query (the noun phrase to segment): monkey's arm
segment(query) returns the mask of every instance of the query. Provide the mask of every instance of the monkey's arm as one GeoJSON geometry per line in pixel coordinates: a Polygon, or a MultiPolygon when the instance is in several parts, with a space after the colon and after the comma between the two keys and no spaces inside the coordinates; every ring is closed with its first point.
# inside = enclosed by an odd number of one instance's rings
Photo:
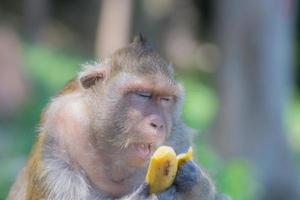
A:
{"type": "MultiPolygon", "coordinates": [[[[179,169],[174,183],[171,187],[162,193],[158,194],[158,199],[165,200],[171,199],[182,200],[188,199],[191,200],[231,200],[227,196],[216,194],[215,187],[214,185],[206,173],[193,161],[189,160],[182,165],[179,169]]],[[[176,153],[182,153],[186,152],[191,145],[191,138],[193,134],[194,130],[188,127],[181,121],[176,121],[172,128],[172,134],[167,140],[165,144],[171,146],[175,149],[176,153]]]]}
{"type": "Polygon", "coordinates": [[[187,161],[179,168],[173,187],[175,187],[176,191],[174,194],[174,199],[182,200],[186,199],[195,200],[230,200],[230,198],[226,196],[217,194],[215,190],[215,188],[213,184],[209,178],[200,167],[196,165],[193,161],[189,160],[190,161],[187,161]]]}

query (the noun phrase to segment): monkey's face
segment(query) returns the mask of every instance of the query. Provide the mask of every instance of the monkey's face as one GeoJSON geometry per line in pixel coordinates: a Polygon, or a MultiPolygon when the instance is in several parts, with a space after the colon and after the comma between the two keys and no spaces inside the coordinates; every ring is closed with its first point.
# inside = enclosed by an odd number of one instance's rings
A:
{"type": "Polygon", "coordinates": [[[107,106],[107,110],[104,112],[108,113],[110,120],[106,120],[105,128],[109,139],[113,147],[121,152],[130,165],[137,166],[145,164],[149,159],[155,149],[164,142],[164,141],[170,134],[172,123],[172,118],[177,98],[174,92],[174,85],[159,76],[152,76],[152,78],[146,78],[130,75],[126,73],[122,73],[115,77],[107,86],[108,90],[105,92],[106,96],[102,98],[107,106]]]}
{"type": "Polygon", "coordinates": [[[120,155],[118,159],[125,159],[129,165],[136,166],[144,165],[149,159],[154,150],[165,141],[170,134],[173,119],[176,119],[176,112],[179,110],[178,101],[182,96],[181,88],[173,78],[173,67],[167,63],[148,45],[141,41],[135,41],[129,46],[117,51],[108,59],[103,62],[101,67],[95,68],[87,69],[81,74],[80,78],[83,88],[88,90],[88,96],[92,105],[92,127],[96,142],[96,148],[103,148],[100,150],[120,155]]]}

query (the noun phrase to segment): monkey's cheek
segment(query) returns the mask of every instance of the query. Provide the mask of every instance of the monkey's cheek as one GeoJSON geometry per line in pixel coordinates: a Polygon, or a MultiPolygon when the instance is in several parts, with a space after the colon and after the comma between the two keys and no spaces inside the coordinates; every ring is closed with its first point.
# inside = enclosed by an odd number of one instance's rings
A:
{"type": "Polygon", "coordinates": [[[141,159],[136,157],[133,157],[128,160],[130,166],[135,167],[141,167],[145,166],[148,161],[146,160],[141,159]]]}
{"type": "Polygon", "coordinates": [[[129,165],[133,167],[142,167],[144,166],[149,162],[150,158],[150,156],[148,159],[144,157],[140,157],[134,154],[129,155],[127,158],[129,159],[127,160],[129,165]]]}

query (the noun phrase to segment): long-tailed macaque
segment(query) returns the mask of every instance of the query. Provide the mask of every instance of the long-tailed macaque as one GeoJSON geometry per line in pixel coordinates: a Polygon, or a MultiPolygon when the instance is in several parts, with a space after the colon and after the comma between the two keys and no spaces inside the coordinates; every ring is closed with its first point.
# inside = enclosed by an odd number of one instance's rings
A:
{"type": "Polygon", "coordinates": [[[53,98],[42,114],[38,137],[26,165],[18,177],[8,196],[9,200],[104,200],[114,199],[131,200],[148,199],[173,200],[207,200],[226,199],[228,198],[216,195],[213,184],[204,172],[192,161],[187,161],[179,170],[174,184],[164,191],[158,194],[149,194],[149,187],[144,181],[149,159],[156,148],[162,144],[170,145],[179,153],[185,152],[190,145],[190,129],[186,127],[180,118],[180,112],[183,99],[183,88],[173,79],[173,69],[165,60],[161,58],[141,36],[137,36],[130,45],[117,51],[111,56],[103,60],[100,64],[88,65],[53,98]]]}

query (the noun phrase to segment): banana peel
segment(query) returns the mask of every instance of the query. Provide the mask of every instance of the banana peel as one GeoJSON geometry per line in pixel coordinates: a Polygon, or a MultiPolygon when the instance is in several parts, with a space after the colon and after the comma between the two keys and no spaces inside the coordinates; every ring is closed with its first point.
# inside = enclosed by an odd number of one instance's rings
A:
{"type": "Polygon", "coordinates": [[[178,168],[186,161],[192,158],[192,148],[190,147],[188,151],[185,153],[179,154],[177,157],[173,148],[168,146],[161,146],[156,150],[151,158],[150,162],[146,176],[146,181],[149,185],[149,192],[152,193],[156,193],[164,191],[164,190],[170,186],[171,186],[175,179],[178,168]]]}
{"type": "Polygon", "coordinates": [[[192,158],[193,153],[192,148],[193,147],[189,147],[188,151],[186,153],[182,153],[177,156],[178,169],[185,161],[186,161],[192,158]]]}

